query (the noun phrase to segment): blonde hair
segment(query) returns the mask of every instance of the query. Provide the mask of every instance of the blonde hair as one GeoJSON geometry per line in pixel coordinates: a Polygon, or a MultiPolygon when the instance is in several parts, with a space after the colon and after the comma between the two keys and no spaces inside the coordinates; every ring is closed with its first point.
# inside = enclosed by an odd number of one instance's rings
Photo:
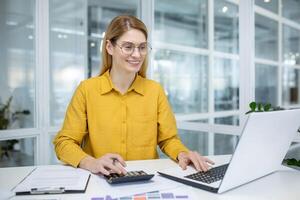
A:
{"type": "MultiPolygon", "coordinates": [[[[101,68],[100,75],[104,74],[106,71],[112,67],[112,56],[108,53],[106,49],[107,41],[109,40],[113,44],[126,32],[132,29],[136,29],[141,31],[145,36],[147,41],[148,37],[148,34],[147,29],[144,23],[136,17],[128,15],[121,15],[116,17],[115,17],[110,23],[105,33],[102,46],[102,64],[101,68]]],[[[141,77],[146,77],[146,73],[148,61],[148,56],[146,56],[141,68],[138,73],[141,77]]]]}

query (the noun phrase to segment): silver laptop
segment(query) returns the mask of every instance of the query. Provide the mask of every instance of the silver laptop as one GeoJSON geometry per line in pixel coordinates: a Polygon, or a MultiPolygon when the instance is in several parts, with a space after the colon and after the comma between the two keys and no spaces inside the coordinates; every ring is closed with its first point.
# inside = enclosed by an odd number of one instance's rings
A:
{"type": "Polygon", "coordinates": [[[266,112],[252,113],[249,116],[246,122],[238,144],[234,153],[231,158],[230,162],[224,165],[214,167],[207,172],[197,172],[191,166],[186,170],[182,170],[179,166],[162,170],[158,172],[161,175],[170,179],[184,183],[198,188],[217,193],[221,193],[269,174],[277,170],[280,166],[287,152],[292,141],[295,137],[300,124],[300,109],[295,109],[291,110],[287,110],[266,112]]]}

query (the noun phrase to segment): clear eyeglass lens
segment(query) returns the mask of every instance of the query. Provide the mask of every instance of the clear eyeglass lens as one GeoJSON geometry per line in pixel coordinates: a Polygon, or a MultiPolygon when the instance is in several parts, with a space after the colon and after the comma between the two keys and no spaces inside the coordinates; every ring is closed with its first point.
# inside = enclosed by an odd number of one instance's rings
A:
{"type": "Polygon", "coordinates": [[[138,49],[140,53],[140,54],[145,55],[147,54],[150,49],[150,47],[146,44],[140,44],[140,45],[136,47],[133,43],[126,43],[122,45],[121,44],[121,48],[124,54],[129,55],[130,55],[134,52],[135,48],[139,48],[138,49]]]}

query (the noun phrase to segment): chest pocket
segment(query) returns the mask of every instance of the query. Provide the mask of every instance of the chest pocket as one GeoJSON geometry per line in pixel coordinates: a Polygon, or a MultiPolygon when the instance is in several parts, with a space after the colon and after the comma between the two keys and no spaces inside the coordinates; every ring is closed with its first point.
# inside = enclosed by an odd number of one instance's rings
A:
{"type": "Polygon", "coordinates": [[[146,116],[134,116],[130,124],[130,128],[129,132],[130,136],[130,143],[136,147],[143,147],[156,146],[157,142],[157,121],[154,116],[150,116],[144,115],[146,116]]]}

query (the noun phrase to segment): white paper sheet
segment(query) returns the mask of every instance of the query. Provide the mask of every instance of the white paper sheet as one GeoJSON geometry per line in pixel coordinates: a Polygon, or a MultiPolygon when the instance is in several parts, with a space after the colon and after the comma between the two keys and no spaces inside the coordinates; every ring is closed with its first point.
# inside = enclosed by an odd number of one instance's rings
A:
{"type": "Polygon", "coordinates": [[[33,170],[26,178],[13,189],[13,192],[26,192],[31,191],[32,188],[45,189],[57,188],[62,187],[66,190],[84,190],[86,186],[88,178],[90,174],[88,171],[82,169],[78,169],[68,166],[39,166],[33,170]]]}

